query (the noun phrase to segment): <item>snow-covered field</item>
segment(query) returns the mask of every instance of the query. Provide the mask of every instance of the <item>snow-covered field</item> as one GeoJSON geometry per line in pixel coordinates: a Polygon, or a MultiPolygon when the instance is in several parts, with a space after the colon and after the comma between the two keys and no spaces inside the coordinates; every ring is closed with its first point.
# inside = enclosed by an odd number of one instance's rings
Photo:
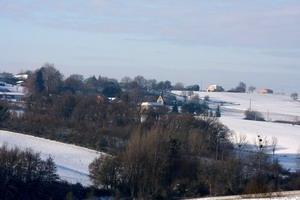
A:
{"type": "MultiPolygon", "coordinates": [[[[209,92],[198,92],[199,97],[202,98],[209,95],[210,102],[213,102],[211,106],[221,105],[222,114],[221,121],[223,123],[237,135],[245,135],[248,143],[254,145],[258,135],[267,140],[271,144],[273,136],[277,138],[278,142],[276,153],[281,163],[287,168],[294,170],[299,169],[300,163],[300,126],[296,125],[279,123],[275,123],[274,120],[300,121],[300,101],[294,101],[287,95],[270,94],[246,93],[209,92]],[[261,112],[264,115],[266,122],[244,120],[244,111],[248,109],[251,105],[252,110],[261,112]]],[[[180,95],[181,91],[175,91],[173,92],[180,95]]]]}
{"type": "Polygon", "coordinates": [[[266,119],[271,120],[289,120],[287,119],[294,120],[298,116],[300,120],[300,102],[294,101],[287,95],[269,94],[247,93],[239,93],[217,92],[213,93],[203,92],[199,92],[199,97],[209,96],[212,101],[219,102],[225,102],[224,107],[228,110],[232,110],[238,113],[246,110],[250,107],[250,101],[252,110],[255,110],[263,113],[266,119]]]}
{"type": "Polygon", "coordinates": [[[237,135],[246,135],[248,144],[255,144],[258,135],[267,140],[270,145],[273,137],[277,137],[278,143],[276,152],[280,161],[285,167],[293,170],[299,168],[300,140],[300,126],[296,125],[271,122],[277,120],[286,120],[291,121],[300,120],[300,102],[294,101],[287,95],[265,94],[259,94],[255,93],[251,94],[245,93],[228,93],[224,92],[216,93],[199,92],[199,97],[209,96],[211,101],[216,102],[223,102],[221,122],[227,126],[237,135]],[[244,111],[250,107],[250,103],[252,110],[261,112],[267,121],[265,122],[244,120],[244,111]]]}
{"type": "Polygon", "coordinates": [[[59,176],[64,180],[72,183],[76,183],[78,182],[86,186],[91,184],[88,175],[88,165],[96,158],[105,154],[96,151],[81,147],[77,146],[54,141],[23,134],[0,130],[0,145],[6,144],[10,147],[18,147],[22,149],[29,148],[36,152],[40,153],[42,158],[46,158],[50,156],[53,158],[57,166],[59,176]]]}

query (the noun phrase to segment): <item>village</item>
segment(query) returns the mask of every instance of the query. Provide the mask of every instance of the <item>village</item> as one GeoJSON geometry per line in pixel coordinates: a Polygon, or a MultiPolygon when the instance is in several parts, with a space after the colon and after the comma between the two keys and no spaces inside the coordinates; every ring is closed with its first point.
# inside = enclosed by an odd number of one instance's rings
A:
{"type": "MultiPolygon", "coordinates": [[[[144,127],[141,131],[149,129],[149,137],[157,137],[151,131],[159,135],[159,141],[167,136],[172,139],[172,133],[165,133],[160,136],[161,132],[150,127],[160,126],[167,122],[171,128],[175,122],[175,127],[185,127],[190,123],[200,123],[199,126],[220,127],[205,134],[201,137],[209,139],[215,130],[216,143],[212,143],[215,149],[209,150],[209,155],[205,149],[199,150],[207,153],[204,159],[223,161],[227,154],[235,157],[236,152],[249,155],[263,153],[277,160],[283,169],[293,173],[299,171],[300,147],[300,120],[300,110],[298,97],[297,93],[289,94],[277,93],[268,88],[257,89],[252,86],[247,88],[245,83],[241,82],[235,87],[225,90],[221,85],[213,84],[202,90],[197,84],[186,86],[178,83],[173,86],[170,81],[160,81],[148,80],[141,76],[130,78],[126,77],[120,81],[102,76],[97,77],[93,76],[85,79],[79,75],[72,75],[64,79],[62,75],[52,66],[46,65],[28,74],[16,74],[4,73],[0,74],[0,96],[1,100],[0,113],[0,123],[1,127],[0,136],[0,144],[6,144],[24,149],[30,148],[38,152],[44,157],[52,156],[58,168],[58,174],[61,179],[72,184],[80,183],[85,187],[89,187],[95,183],[89,178],[91,173],[98,173],[98,168],[91,168],[95,162],[111,155],[119,156],[118,151],[126,150],[126,144],[134,139],[134,132],[144,127]],[[71,159],[69,154],[79,155],[78,160],[71,159]],[[232,142],[233,150],[229,147],[232,142]],[[233,151],[230,155],[226,151],[233,151]],[[63,151],[70,152],[64,155],[63,151]],[[51,81],[46,77],[52,77],[51,81]]],[[[190,140],[188,137],[184,142],[194,148],[206,145],[203,139],[190,140]]],[[[145,138],[145,148],[153,138],[145,138]]],[[[186,128],[184,130],[193,133],[194,128],[186,128]]],[[[181,135],[183,130],[179,131],[175,128],[175,133],[181,135]]],[[[151,151],[162,147],[151,147],[151,151]]],[[[171,140],[176,145],[178,139],[171,140]]],[[[212,188],[208,193],[215,193],[212,188]]]]}

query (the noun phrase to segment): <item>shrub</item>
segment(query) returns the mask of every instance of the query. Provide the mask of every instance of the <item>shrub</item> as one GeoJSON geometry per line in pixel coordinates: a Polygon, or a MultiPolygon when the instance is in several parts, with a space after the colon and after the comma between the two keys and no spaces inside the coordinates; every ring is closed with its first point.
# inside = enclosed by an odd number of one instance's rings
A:
{"type": "Polygon", "coordinates": [[[265,121],[264,117],[263,117],[262,113],[258,112],[259,111],[246,110],[245,113],[245,118],[243,119],[250,120],[261,121],[265,121]]]}

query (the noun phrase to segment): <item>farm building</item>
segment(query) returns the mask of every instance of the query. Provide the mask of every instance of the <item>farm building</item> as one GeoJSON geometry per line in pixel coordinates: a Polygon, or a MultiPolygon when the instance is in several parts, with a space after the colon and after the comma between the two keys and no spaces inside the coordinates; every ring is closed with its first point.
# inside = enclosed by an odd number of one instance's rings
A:
{"type": "Polygon", "coordinates": [[[207,92],[223,92],[224,90],[222,86],[216,85],[209,85],[207,89],[207,92]]]}
{"type": "Polygon", "coordinates": [[[259,92],[261,94],[272,94],[275,92],[271,89],[263,88],[264,89],[260,89],[259,92]]]}

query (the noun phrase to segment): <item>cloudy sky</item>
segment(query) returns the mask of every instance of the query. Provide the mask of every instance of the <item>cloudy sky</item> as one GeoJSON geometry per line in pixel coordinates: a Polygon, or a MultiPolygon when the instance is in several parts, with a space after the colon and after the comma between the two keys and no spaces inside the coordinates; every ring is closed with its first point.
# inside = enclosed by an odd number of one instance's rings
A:
{"type": "Polygon", "coordinates": [[[73,73],[79,73],[87,76],[95,74],[117,78],[128,76],[143,75],[147,78],[154,78],[161,80],[181,81],[187,84],[196,83],[206,85],[212,83],[221,84],[228,88],[232,87],[242,80],[247,83],[259,87],[269,87],[281,91],[300,91],[300,0],[294,0],[125,0],[0,0],[0,71],[18,72],[27,69],[35,69],[47,62],[52,63],[66,75],[73,73]]]}

